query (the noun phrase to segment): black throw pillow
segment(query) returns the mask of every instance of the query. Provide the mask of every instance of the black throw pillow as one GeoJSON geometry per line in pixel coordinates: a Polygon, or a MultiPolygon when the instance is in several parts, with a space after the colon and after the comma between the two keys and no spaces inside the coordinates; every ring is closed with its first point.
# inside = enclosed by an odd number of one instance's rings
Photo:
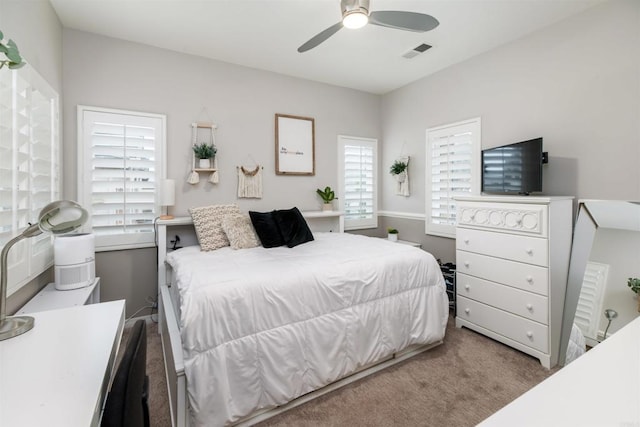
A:
{"type": "Polygon", "coordinates": [[[285,242],[275,219],[275,211],[267,212],[261,212],[249,211],[249,214],[251,221],[263,247],[268,248],[283,246],[285,242]]]}
{"type": "Polygon", "coordinates": [[[285,245],[291,248],[304,243],[314,240],[313,234],[309,228],[307,223],[303,216],[296,206],[294,208],[286,210],[276,210],[273,215],[278,226],[285,245]]]}

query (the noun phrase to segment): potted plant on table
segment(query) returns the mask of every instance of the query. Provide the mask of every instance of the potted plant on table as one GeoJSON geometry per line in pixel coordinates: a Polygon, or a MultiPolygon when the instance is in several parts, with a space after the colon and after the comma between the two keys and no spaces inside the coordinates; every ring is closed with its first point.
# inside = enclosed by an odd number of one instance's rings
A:
{"type": "Polygon", "coordinates": [[[406,180],[406,171],[408,166],[407,162],[400,160],[395,160],[390,169],[390,174],[395,177],[396,180],[401,183],[406,180]]]}
{"type": "Polygon", "coordinates": [[[322,198],[323,202],[323,206],[322,211],[329,211],[333,210],[333,206],[332,202],[336,199],[334,191],[328,186],[323,190],[317,188],[316,193],[322,198]]]}
{"type": "Polygon", "coordinates": [[[388,240],[396,242],[398,239],[398,230],[394,228],[389,227],[387,230],[388,234],[388,240]]]}
{"type": "Polygon", "coordinates": [[[629,278],[627,283],[631,290],[635,293],[636,293],[638,300],[638,312],[640,312],[640,296],[638,296],[640,293],[640,279],[638,278],[629,278]]]}
{"type": "Polygon", "coordinates": [[[200,169],[208,169],[211,167],[211,163],[210,159],[214,157],[217,151],[214,145],[208,144],[203,142],[198,144],[194,144],[193,147],[192,146],[195,157],[200,160],[198,165],[200,169]]]}

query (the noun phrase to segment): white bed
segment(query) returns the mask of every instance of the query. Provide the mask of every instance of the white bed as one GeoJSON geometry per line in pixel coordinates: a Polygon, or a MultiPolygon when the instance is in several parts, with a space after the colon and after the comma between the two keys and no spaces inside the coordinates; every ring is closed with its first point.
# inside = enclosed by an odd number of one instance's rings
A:
{"type": "Polygon", "coordinates": [[[163,340],[174,422],[178,425],[211,426],[258,421],[273,413],[273,409],[326,386],[382,362],[387,363],[403,351],[421,346],[426,348],[442,341],[447,321],[448,303],[443,279],[434,257],[419,249],[378,239],[340,233],[315,233],[315,241],[292,248],[258,248],[233,250],[229,247],[202,253],[196,245],[169,253],[165,259],[170,268],[171,287],[161,286],[162,297],[161,326],[163,340]],[[188,398],[180,395],[182,374],[188,398]],[[181,414],[186,406],[189,414],[181,414]],[[170,294],[174,302],[167,303],[170,294]],[[176,342],[177,330],[181,340],[176,342]]]}

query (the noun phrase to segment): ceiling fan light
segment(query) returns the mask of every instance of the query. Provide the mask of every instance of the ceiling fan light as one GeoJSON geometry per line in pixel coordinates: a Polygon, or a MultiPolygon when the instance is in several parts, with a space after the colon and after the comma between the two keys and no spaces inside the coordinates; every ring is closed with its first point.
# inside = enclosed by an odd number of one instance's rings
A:
{"type": "Polygon", "coordinates": [[[361,10],[354,10],[346,13],[345,14],[342,22],[344,26],[349,29],[356,29],[361,28],[367,25],[369,19],[367,14],[361,10]]]}

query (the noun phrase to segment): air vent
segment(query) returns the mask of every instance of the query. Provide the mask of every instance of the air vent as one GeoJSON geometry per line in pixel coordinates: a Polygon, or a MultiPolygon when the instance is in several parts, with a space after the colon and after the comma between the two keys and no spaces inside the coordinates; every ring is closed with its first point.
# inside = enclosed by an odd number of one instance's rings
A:
{"type": "Polygon", "coordinates": [[[432,47],[431,45],[425,44],[424,43],[418,46],[417,46],[403,54],[402,57],[409,59],[413,58],[418,55],[424,52],[432,47]]]}

